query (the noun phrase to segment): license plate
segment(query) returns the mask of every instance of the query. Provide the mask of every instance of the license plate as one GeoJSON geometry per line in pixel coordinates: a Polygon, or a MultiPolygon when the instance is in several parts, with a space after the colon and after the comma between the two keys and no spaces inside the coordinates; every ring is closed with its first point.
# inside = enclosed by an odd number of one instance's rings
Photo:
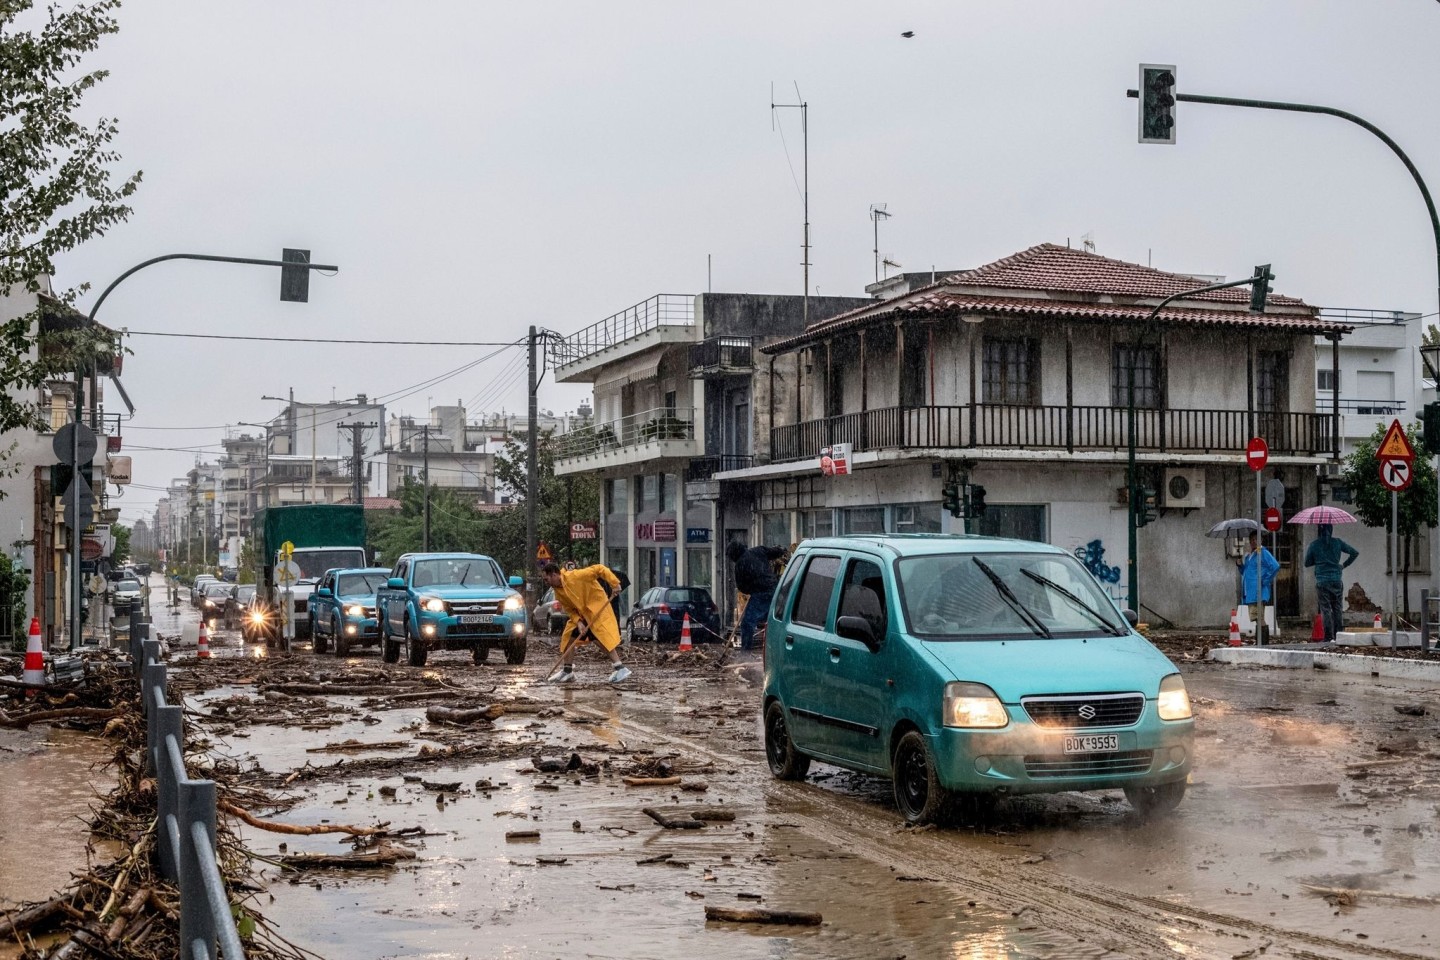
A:
{"type": "Polygon", "coordinates": [[[477,615],[463,615],[458,618],[461,624],[490,624],[494,622],[494,615],[490,614],[479,614],[477,615]]]}
{"type": "Polygon", "coordinates": [[[1106,752],[1114,752],[1119,750],[1118,735],[1105,735],[1068,736],[1064,738],[1062,751],[1066,754],[1106,752]]]}

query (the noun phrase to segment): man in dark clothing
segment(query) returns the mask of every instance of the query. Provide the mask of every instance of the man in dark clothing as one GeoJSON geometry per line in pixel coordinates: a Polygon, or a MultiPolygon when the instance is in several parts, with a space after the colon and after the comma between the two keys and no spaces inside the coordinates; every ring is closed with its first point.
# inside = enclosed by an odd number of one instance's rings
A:
{"type": "Polygon", "coordinates": [[[740,624],[740,649],[747,651],[753,649],[756,628],[766,618],[778,579],[773,569],[772,563],[786,555],[786,548],[759,546],[747,549],[743,543],[736,541],[727,546],[726,556],[736,565],[735,583],[738,590],[749,596],[740,624]]]}
{"type": "Polygon", "coordinates": [[[1344,541],[1333,536],[1333,525],[1321,524],[1318,528],[1318,537],[1307,549],[1304,560],[1304,567],[1314,567],[1316,586],[1326,642],[1333,642],[1342,624],[1343,600],[1343,581],[1341,571],[1355,561],[1359,555],[1357,550],[1344,541]]]}

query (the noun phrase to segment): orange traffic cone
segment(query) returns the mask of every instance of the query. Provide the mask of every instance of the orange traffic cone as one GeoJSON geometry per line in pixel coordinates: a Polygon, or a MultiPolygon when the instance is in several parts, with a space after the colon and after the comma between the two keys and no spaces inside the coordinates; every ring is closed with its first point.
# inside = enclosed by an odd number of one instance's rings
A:
{"type": "MultiPolygon", "coordinates": [[[[45,657],[41,640],[40,626],[37,618],[32,618],[29,628],[27,647],[23,667],[23,683],[45,685],[45,657]]],[[[27,696],[35,696],[37,690],[26,690],[27,696]]]]}
{"type": "Polygon", "coordinates": [[[1242,641],[1237,616],[1237,609],[1232,609],[1229,627],[1229,633],[1228,644],[1232,647],[1238,647],[1242,645],[1242,641]]]}
{"type": "Polygon", "coordinates": [[[1325,636],[1324,619],[1322,614],[1318,613],[1315,616],[1312,628],[1311,642],[1324,642],[1325,636]]]}
{"type": "Polygon", "coordinates": [[[1373,628],[1378,631],[1383,630],[1383,621],[1381,612],[1377,612],[1374,617],[1373,628]]]}
{"type": "Polygon", "coordinates": [[[197,658],[202,659],[207,659],[211,657],[208,640],[208,632],[206,622],[202,619],[200,623],[199,632],[197,642],[197,658]]]}
{"type": "Polygon", "coordinates": [[[693,648],[691,635],[690,616],[686,613],[683,620],[679,643],[678,651],[691,651],[693,648]]]}

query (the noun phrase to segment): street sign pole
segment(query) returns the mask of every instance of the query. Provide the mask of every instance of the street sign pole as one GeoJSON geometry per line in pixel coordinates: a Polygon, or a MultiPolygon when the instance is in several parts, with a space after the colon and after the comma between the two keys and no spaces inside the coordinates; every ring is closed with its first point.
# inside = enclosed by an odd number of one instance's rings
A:
{"type": "Polygon", "coordinates": [[[70,556],[72,571],[71,583],[72,589],[72,621],[69,648],[72,652],[78,649],[82,627],[81,600],[81,533],[80,529],[81,509],[80,504],[81,496],[80,489],[83,481],[79,459],[82,406],[83,372],[76,369],[76,403],[71,448],[71,485],[72,497],[71,506],[74,522],[70,528],[71,544],[70,556]]]}
{"type": "MultiPolygon", "coordinates": [[[[1262,485],[1262,471],[1268,460],[1268,446],[1262,438],[1254,436],[1246,447],[1246,460],[1255,475],[1256,489],[1256,521],[1264,529],[1264,511],[1262,485]]],[[[1263,579],[1261,575],[1259,557],[1256,561],[1256,604],[1258,613],[1255,623],[1255,637],[1257,646],[1263,646],[1267,644],[1266,606],[1262,597],[1263,579]]]]}
{"type": "Polygon", "coordinates": [[[1398,587],[1398,545],[1399,541],[1398,520],[1398,491],[1391,490],[1391,542],[1390,546],[1391,580],[1391,613],[1390,648],[1392,652],[1396,649],[1397,631],[1398,587]]]}

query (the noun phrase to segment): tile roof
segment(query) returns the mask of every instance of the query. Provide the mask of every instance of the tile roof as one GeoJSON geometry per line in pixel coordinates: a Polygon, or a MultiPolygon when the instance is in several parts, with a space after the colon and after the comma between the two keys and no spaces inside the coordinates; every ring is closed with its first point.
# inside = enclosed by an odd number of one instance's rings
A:
{"type": "MultiPolygon", "coordinates": [[[[1202,280],[1047,243],[954,275],[891,300],[881,301],[811,324],[805,333],[766,345],[761,351],[768,354],[781,353],[832,335],[886,319],[905,317],[955,317],[961,314],[984,314],[1100,322],[1144,321],[1157,301],[1205,284],[1202,280]],[[1005,288],[1034,293],[1038,296],[1005,296],[1005,288]],[[1097,297],[1115,297],[1127,302],[1100,301],[1097,297]]],[[[1297,298],[1270,293],[1267,303],[1281,312],[1249,313],[1249,288],[1240,287],[1189,296],[1159,312],[1156,320],[1170,324],[1317,334],[1350,332],[1352,327],[1320,318],[1318,309],[1297,298]],[[1196,303],[1211,303],[1215,306],[1192,306],[1196,303]]]]}

